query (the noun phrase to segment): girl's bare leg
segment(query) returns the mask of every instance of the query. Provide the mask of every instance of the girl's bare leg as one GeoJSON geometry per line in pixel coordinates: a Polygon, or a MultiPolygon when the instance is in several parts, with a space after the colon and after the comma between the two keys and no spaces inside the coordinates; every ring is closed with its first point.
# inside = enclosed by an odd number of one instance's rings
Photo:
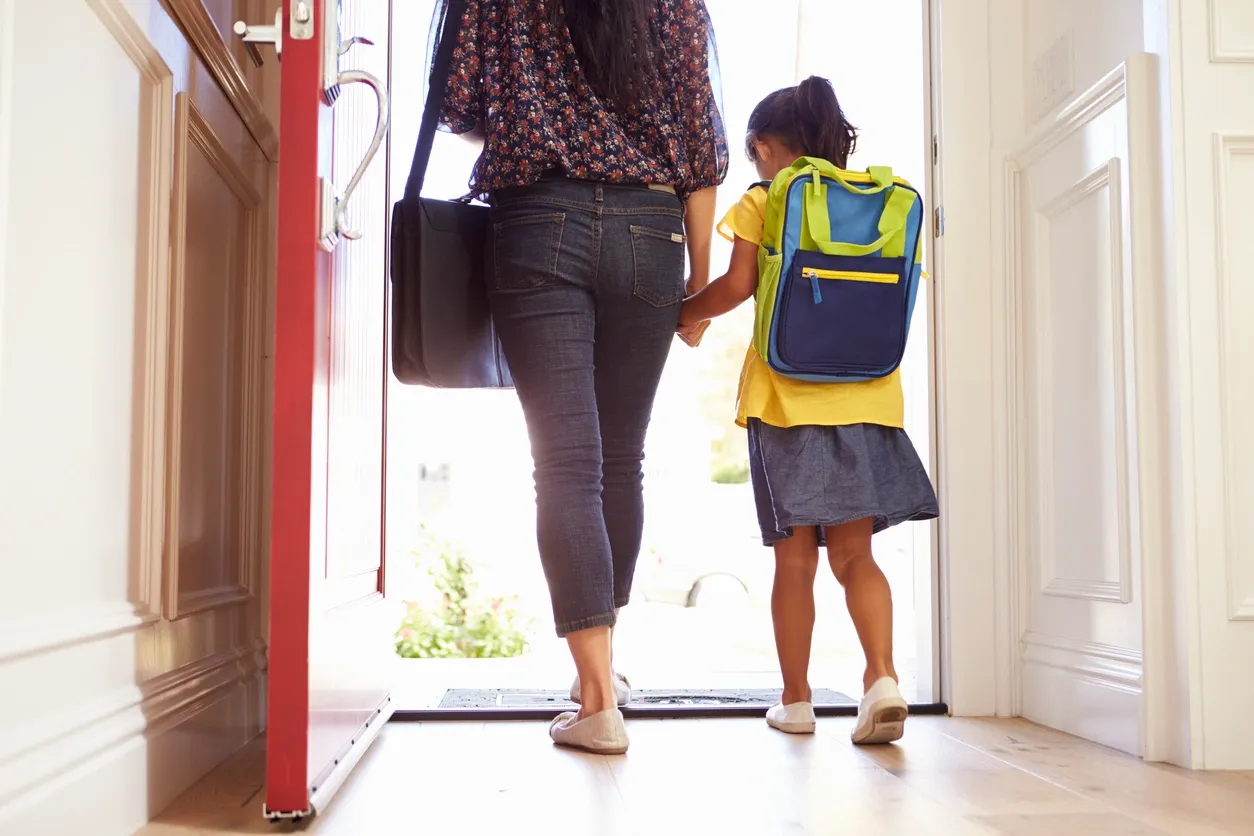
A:
{"type": "Polygon", "coordinates": [[[845,591],[846,604],[865,655],[864,689],[869,689],[874,682],[884,677],[898,678],[893,661],[893,623],[890,584],[872,557],[873,519],[867,518],[825,529],[829,562],[835,577],[845,591]]]}
{"type": "Polygon", "coordinates": [[[814,528],[796,529],[794,536],[774,544],[776,564],[771,602],[775,639],[784,685],[781,703],[785,706],[800,702],[812,702],[808,674],[815,617],[814,584],[818,563],[817,535],[814,528]]]}

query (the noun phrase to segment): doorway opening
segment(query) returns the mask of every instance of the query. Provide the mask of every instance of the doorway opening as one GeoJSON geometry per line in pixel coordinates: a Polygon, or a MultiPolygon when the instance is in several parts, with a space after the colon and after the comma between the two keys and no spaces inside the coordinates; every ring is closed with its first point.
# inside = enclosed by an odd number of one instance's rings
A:
{"type": "MultiPolygon", "coordinates": [[[[458,716],[471,711],[511,717],[564,709],[573,671],[565,643],[555,637],[536,545],[530,451],[521,410],[511,391],[445,391],[404,386],[391,379],[388,394],[386,577],[396,617],[394,698],[399,716],[458,716]]],[[[759,538],[750,484],[745,436],[732,422],[739,370],[751,333],[752,307],[748,305],[712,324],[698,350],[675,342],[657,400],[646,450],[646,526],[631,605],[622,612],[615,638],[616,667],[631,678],[639,712],[759,713],[775,701],[781,685],[768,610],[774,560],[759,538]]],[[[718,40],[723,104],[732,162],[718,205],[724,213],[757,176],[739,148],[750,110],[764,95],[814,73],[830,79],[861,136],[850,169],[889,163],[928,199],[932,167],[924,0],[884,0],[876,4],[779,0],[769,16],[744,16],[738,0],[706,0],[718,40]],[[834,50],[830,40],[834,19],[847,31],[879,31],[888,25],[899,35],[891,62],[871,43],[848,37],[834,50]]],[[[934,523],[908,523],[875,536],[875,554],[891,584],[894,601],[894,649],[904,696],[921,709],[939,700],[934,523]]],[[[392,6],[393,38],[413,48],[392,50],[390,74],[394,106],[388,163],[393,195],[402,191],[421,115],[421,104],[429,58],[417,45],[429,30],[434,0],[392,6]]],[[[816,586],[816,626],[811,668],[816,704],[830,713],[855,710],[861,692],[862,654],[835,579],[821,571],[816,586]]],[[[917,307],[903,372],[907,429],[925,464],[934,462],[931,296],[917,307]]],[[[477,150],[457,137],[438,135],[425,192],[446,197],[463,194],[477,150]]],[[[712,263],[715,276],[729,262],[730,245],[716,238],[712,263]]]]}

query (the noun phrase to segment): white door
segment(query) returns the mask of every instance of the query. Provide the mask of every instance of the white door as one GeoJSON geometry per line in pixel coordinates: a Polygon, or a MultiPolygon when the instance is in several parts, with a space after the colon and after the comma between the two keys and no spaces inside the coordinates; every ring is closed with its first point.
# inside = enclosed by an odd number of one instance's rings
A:
{"type": "Polygon", "coordinates": [[[193,782],[262,731],[266,676],[265,585],[266,331],[271,232],[270,178],[276,151],[275,128],[265,111],[267,73],[225,44],[233,10],[262,17],[261,0],[203,3],[191,0],[0,0],[0,834],[131,834],[193,782]]]}
{"type": "Polygon", "coordinates": [[[1185,443],[1181,453],[1185,486],[1182,502],[1192,520],[1182,529],[1186,539],[1178,582],[1165,586],[1166,600],[1197,595],[1182,607],[1188,618],[1190,666],[1190,764],[1207,768],[1247,769],[1254,765],[1254,734],[1250,733],[1249,711],[1254,702],[1254,677],[1248,661],[1254,651],[1254,512],[1254,392],[1250,386],[1254,349],[1254,274],[1254,204],[1254,3],[1246,0],[1181,0],[1168,6],[1180,16],[1170,22],[1180,30],[1173,57],[1179,64],[1177,131],[1176,264],[1178,301],[1169,309],[1181,341],[1179,416],[1185,443]]]}
{"type": "Polygon", "coordinates": [[[1129,134],[1143,109],[1156,106],[1158,90],[1153,57],[1138,54],[1043,124],[1007,163],[1007,215],[1013,224],[1007,268],[1012,304],[1009,366],[1012,370],[1012,550],[1017,595],[1015,621],[1018,712],[1029,719],[1132,753],[1140,753],[1142,645],[1141,586],[1141,502],[1136,379],[1137,281],[1156,274],[1156,266],[1134,256],[1138,202],[1157,190],[1154,183],[1132,182],[1151,167],[1130,164],[1130,148],[1154,147],[1129,134]]]}

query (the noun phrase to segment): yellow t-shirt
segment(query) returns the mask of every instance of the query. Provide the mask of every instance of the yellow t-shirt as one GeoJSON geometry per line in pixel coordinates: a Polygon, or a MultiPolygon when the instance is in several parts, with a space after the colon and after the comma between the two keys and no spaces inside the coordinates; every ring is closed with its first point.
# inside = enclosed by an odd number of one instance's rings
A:
{"type": "MultiPolygon", "coordinates": [[[[904,428],[904,399],[899,369],[877,380],[848,383],[816,383],[789,378],[774,372],[750,345],[741,375],[736,420],[740,426],[746,426],[749,419],[756,418],[767,424],[778,427],[806,425],[836,426],[867,423],[899,428],[904,428]]],[[[747,192],[718,225],[718,232],[729,240],[740,238],[761,246],[767,202],[767,190],[756,188],[747,192]]]]}

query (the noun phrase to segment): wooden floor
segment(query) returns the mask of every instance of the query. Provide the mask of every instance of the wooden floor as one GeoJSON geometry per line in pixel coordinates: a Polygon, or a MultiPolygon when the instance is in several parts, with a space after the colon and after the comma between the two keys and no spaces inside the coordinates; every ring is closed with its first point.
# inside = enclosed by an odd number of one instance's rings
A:
{"type": "MultiPolygon", "coordinates": [[[[543,724],[390,724],[324,815],[309,823],[306,831],[324,836],[552,834],[674,834],[686,836],[766,836],[810,834],[1006,834],[1016,836],[1130,836],[1134,834],[1254,834],[1254,773],[1196,773],[1149,764],[1022,721],[960,720],[917,717],[908,721],[906,738],[899,745],[857,750],[848,741],[851,719],[824,719],[813,737],[786,737],[755,720],[630,721],[631,753],[621,758],[592,757],[552,748],[543,724]]],[[[260,742],[242,752],[188,793],[139,836],[178,836],[285,832],[261,820],[263,752],[260,742]]]]}

